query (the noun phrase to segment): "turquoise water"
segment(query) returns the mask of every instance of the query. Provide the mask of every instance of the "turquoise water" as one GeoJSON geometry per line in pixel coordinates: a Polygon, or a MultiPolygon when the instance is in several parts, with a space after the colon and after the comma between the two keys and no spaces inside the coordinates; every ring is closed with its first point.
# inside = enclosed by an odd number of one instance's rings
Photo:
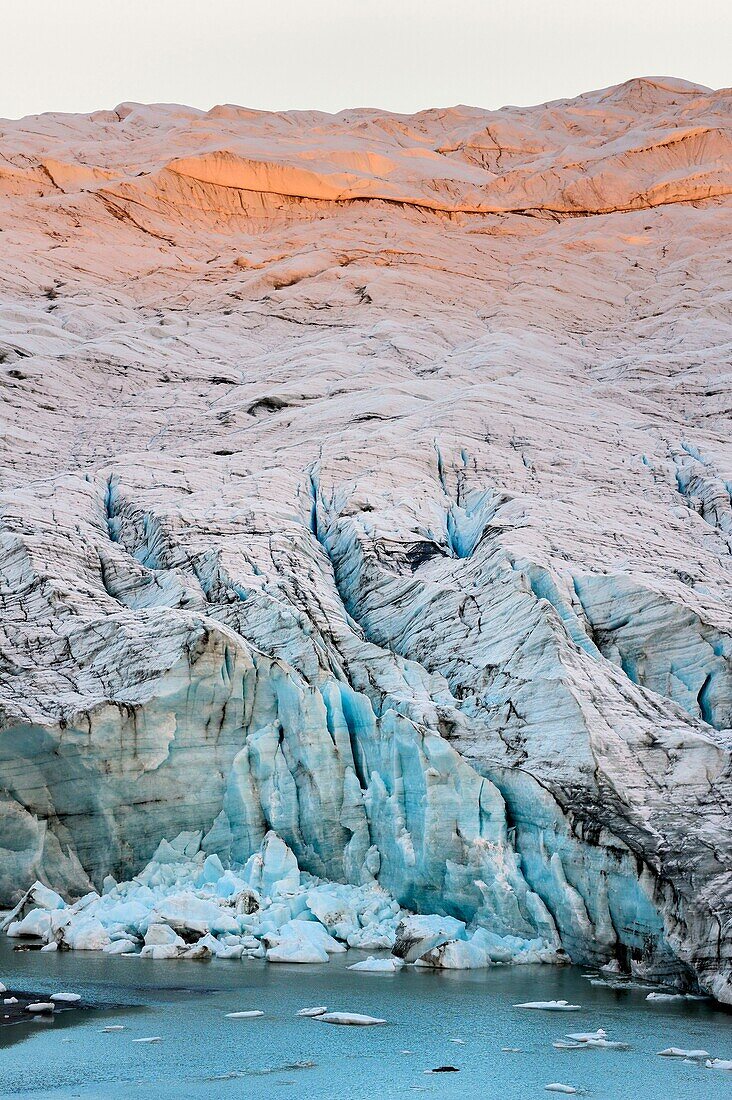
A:
{"type": "Polygon", "coordinates": [[[576,968],[525,967],[442,973],[409,969],[393,976],[348,972],[347,965],[363,956],[353,952],[321,966],[279,966],[250,962],[156,962],[84,953],[45,954],[13,951],[4,939],[0,945],[0,978],[5,984],[50,993],[61,989],[81,993],[91,1003],[113,1005],[87,1013],[67,1013],[53,1023],[20,1025],[0,1030],[0,1096],[42,1099],[120,1100],[137,1097],[164,1100],[294,1097],[304,1100],[383,1100],[425,1093],[448,1100],[524,1100],[552,1096],[543,1089],[548,1082],[564,1082],[602,1100],[730,1100],[732,1074],[657,1057],[656,1052],[670,1046],[707,1049],[713,1056],[732,1059],[732,1016],[706,1003],[648,1005],[643,992],[619,993],[590,985],[576,968]],[[631,1051],[555,1051],[550,1044],[568,1032],[600,1028],[631,1045],[631,1051]],[[388,1026],[369,1028],[336,1027],[293,1016],[297,1009],[315,1005],[384,1017],[388,1026]],[[583,1006],[579,1013],[528,1012],[513,1008],[513,1002],[563,998],[583,1006]],[[267,1015],[255,1020],[226,1020],[226,1012],[261,1008],[267,1015]],[[424,1071],[448,1063],[460,1072],[429,1075],[424,1071]],[[160,1044],[134,1044],[132,1038],[160,1035],[160,1044]],[[104,1034],[102,1026],[124,1023],[125,1031],[104,1034]],[[500,1047],[520,1047],[519,1053],[503,1053],[500,1047]],[[315,1065],[292,1069],[297,1062],[315,1065]]]}

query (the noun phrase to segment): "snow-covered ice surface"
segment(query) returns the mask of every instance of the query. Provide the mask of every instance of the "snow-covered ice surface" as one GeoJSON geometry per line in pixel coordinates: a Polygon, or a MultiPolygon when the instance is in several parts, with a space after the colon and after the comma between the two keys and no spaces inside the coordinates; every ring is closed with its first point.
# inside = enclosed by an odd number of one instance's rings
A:
{"type": "Polygon", "coordinates": [[[0,973],[9,985],[43,990],[79,989],[86,1004],[108,1006],[82,1014],[58,1013],[52,1023],[22,1025],[22,1042],[2,1046],[18,1028],[0,1029],[0,1094],[5,1098],[33,1095],[34,1100],[123,1100],[146,1091],[160,1100],[224,1100],[230,1093],[264,1100],[280,1094],[311,1100],[335,1097],[352,1100],[377,1095],[389,1100],[410,1095],[413,1086],[427,1086],[449,1100],[484,1097],[487,1089],[506,1100],[540,1097],[547,1082],[572,1084],[582,1094],[610,1100],[628,1100],[629,1085],[637,1098],[728,1100],[730,1073],[656,1054],[667,1047],[709,1051],[709,1059],[732,1060],[730,1018],[710,1001],[652,1008],[639,992],[622,996],[611,990],[590,988],[572,968],[535,966],[464,971],[437,971],[405,966],[393,977],[377,979],[348,970],[349,955],[340,955],[323,965],[276,968],[256,960],[239,967],[227,961],[128,962],[90,952],[14,953],[8,940],[0,941],[0,973]],[[600,1028],[632,1049],[560,1051],[551,1044],[564,1032],[595,1034],[600,1028]],[[387,1020],[377,1027],[329,1026],[295,1014],[310,1005],[387,1020]],[[524,1012],[511,1006],[516,996],[583,1003],[582,1012],[569,1017],[577,1029],[565,1027],[556,1013],[524,1012]],[[251,1008],[266,1012],[259,1020],[231,1020],[225,1014],[251,1008]],[[425,1076],[425,1071],[444,1065],[456,1066],[458,1073],[425,1076]],[[133,1039],[160,1036],[160,1043],[132,1044],[133,1039]],[[122,1027],[122,1032],[104,1032],[105,1027],[122,1027]]]}
{"type": "MultiPolygon", "coordinates": [[[[402,909],[461,921],[468,933],[428,947],[432,966],[480,969],[521,945],[595,965],[617,958],[624,969],[730,999],[730,815],[732,458],[730,424],[730,93],[654,78],[536,108],[432,110],[409,118],[366,109],[334,115],[130,105],[82,116],[44,115],[2,125],[0,272],[1,521],[0,526],[0,903],[13,906],[36,879],[68,901],[99,891],[103,899],[63,934],[67,947],[138,952],[127,897],[114,935],[100,917],[115,884],[135,880],[160,845],[183,834],[224,869],[243,868],[271,830],[291,848],[301,872],[372,893],[376,881],[402,909]]],[[[199,896],[195,913],[173,893],[158,912],[166,928],[143,946],[153,966],[208,936],[237,956],[245,913],[199,896]]],[[[278,965],[328,956],[328,943],[291,926],[278,944],[260,945],[278,965]]],[[[55,937],[65,910],[48,897],[24,932],[55,937]]],[[[352,948],[388,952],[390,936],[359,923],[352,948]]],[[[251,887],[263,898],[287,871],[275,866],[251,887]]]]}

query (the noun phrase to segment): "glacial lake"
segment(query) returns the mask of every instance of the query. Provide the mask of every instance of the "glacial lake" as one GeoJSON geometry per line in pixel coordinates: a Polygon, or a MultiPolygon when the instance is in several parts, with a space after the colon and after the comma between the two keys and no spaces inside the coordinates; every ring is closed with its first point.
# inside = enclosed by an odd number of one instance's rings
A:
{"type": "Polygon", "coordinates": [[[648,1004],[645,991],[617,992],[588,984],[580,969],[535,966],[452,972],[407,969],[394,975],[349,972],[346,966],[364,956],[353,951],[324,965],[292,966],[218,960],[157,962],[85,953],[15,952],[4,937],[0,942],[0,978],[7,986],[40,992],[77,991],[91,1004],[114,1006],[58,1016],[54,1022],[21,1024],[0,1029],[0,1094],[3,1098],[125,1100],[136,1097],[163,1100],[293,1097],[304,1100],[384,1100],[421,1094],[453,1100],[527,1100],[557,1095],[543,1090],[551,1081],[572,1085],[598,1100],[730,1100],[732,1074],[657,1056],[666,1047],[701,1048],[720,1058],[732,1059],[732,1015],[706,1002],[648,1004]],[[389,1023],[381,1027],[338,1027],[295,1016],[296,1010],[315,1005],[384,1017],[389,1023]],[[551,1043],[571,1031],[593,1031],[600,1027],[631,1046],[630,1051],[598,1050],[556,1051],[551,1043]],[[583,1007],[571,1013],[526,1011],[512,1007],[517,1001],[566,999],[583,1007]],[[261,1009],[266,1016],[255,1019],[226,1019],[227,1012],[261,1009]],[[425,1074],[442,1064],[458,1067],[458,1073],[425,1074]],[[132,1039],[160,1035],[160,1043],[137,1044],[132,1039]],[[103,1033],[102,1027],[122,1024],[125,1030],[103,1033]]]}

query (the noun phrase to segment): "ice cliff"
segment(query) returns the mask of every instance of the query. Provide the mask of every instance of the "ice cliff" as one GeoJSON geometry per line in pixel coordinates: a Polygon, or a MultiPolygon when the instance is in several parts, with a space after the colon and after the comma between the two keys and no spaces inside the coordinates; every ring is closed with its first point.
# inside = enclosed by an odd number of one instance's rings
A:
{"type": "Polygon", "coordinates": [[[732,668],[732,446],[730,442],[732,96],[678,81],[644,79],[561,103],[491,112],[465,107],[400,116],[365,109],[332,115],[130,104],[84,116],[45,115],[0,124],[0,385],[2,393],[0,560],[0,903],[11,907],[37,879],[70,900],[140,873],[164,840],[200,834],[200,860],[236,876],[274,832],[288,845],[307,884],[346,883],[412,911],[453,917],[475,934],[563,948],[574,961],[618,964],[732,1001],[732,668]]]}

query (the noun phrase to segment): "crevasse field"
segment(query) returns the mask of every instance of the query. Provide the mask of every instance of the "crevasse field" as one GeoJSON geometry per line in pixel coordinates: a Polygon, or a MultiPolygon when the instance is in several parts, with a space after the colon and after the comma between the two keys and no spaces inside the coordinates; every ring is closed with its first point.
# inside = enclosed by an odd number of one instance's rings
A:
{"type": "Polygon", "coordinates": [[[732,412],[731,92],[654,77],[531,108],[279,113],[132,103],[83,115],[45,114],[2,124],[0,211],[0,884],[3,982],[47,995],[60,983],[101,1007],[3,1028],[2,1086],[8,1094],[97,1095],[249,1095],[281,1088],[302,1096],[394,1095],[417,1088],[453,1096],[533,1096],[552,1083],[603,1097],[721,1095],[731,1082],[728,1007],[732,1002],[732,412]],[[294,1014],[317,1006],[385,1021],[360,1028],[294,1014]],[[523,1001],[577,1005],[518,1009],[523,1001]]]}

